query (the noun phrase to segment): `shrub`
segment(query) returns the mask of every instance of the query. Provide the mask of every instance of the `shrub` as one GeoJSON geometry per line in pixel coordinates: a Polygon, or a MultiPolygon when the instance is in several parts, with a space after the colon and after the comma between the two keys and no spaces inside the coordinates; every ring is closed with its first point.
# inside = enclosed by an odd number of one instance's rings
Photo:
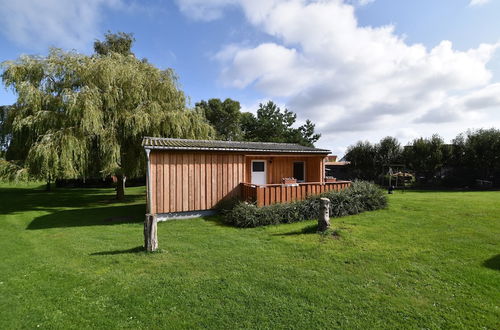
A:
{"type": "Polygon", "coordinates": [[[354,181],[350,187],[344,190],[327,192],[317,196],[312,196],[302,201],[280,204],[276,204],[259,208],[256,205],[243,202],[238,203],[231,208],[222,211],[225,222],[238,227],[253,227],[285,223],[290,223],[312,219],[316,218],[319,212],[319,197],[325,197],[330,199],[330,217],[340,217],[383,208],[387,206],[387,198],[384,192],[374,184],[362,181],[354,181]]]}

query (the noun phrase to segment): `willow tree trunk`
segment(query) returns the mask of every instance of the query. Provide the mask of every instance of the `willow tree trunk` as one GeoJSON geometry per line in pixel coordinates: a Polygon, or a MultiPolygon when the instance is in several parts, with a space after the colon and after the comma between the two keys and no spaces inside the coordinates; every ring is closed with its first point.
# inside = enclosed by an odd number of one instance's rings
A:
{"type": "Polygon", "coordinates": [[[122,175],[116,175],[117,180],[116,185],[116,199],[119,200],[123,200],[125,196],[125,188],[126,176],[122,175]]]}

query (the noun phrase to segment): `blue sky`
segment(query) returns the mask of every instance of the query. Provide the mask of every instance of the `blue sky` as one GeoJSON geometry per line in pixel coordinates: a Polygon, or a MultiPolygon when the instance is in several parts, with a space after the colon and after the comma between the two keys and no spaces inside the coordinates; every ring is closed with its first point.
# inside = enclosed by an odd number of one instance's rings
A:
{"type": "MultiPolygon", "coordinates": [[[[385,135],[396,135],[404,144],[416,137],[440,133],[447,141],[468,128],[500,127],[500,50],[499,0],[426,0],[412,1],[390,0],[313,1],[301,0],[187,0],[165,1],[91,0],[87,1],[25,0],[10,1],[0,0],[0,61],[15,59],[22,54],[45,54],[50,45],[91,54],[93,41],[108,30],[134,33],[136,41],[133,51],[161,68],[171,67],[177,72],[183,89],[193,104],[201,99],[230,97],[241,102],[244,110],[255,111],[259,102],[271,99],[297,113],[300,121],[310,118],[318,124],[318,130],[324,135],[319,144],[341,155],[347,146],[359,140],[376,141],[385,135]]],[[[0,92],[0,105],[15,102],[15,94],[2,88],[0,92]]]]}

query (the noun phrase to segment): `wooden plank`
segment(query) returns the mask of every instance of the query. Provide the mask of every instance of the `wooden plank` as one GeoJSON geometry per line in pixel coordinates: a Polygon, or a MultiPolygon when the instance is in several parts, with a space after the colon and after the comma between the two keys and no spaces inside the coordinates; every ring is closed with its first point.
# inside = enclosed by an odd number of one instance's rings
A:
{"type": "Polygon", "coordinates": [[[156,185],[157,189],[156,190],[157,196],[156,200],[157,204],[157,213],[163,213],[163,152],[159,151],[156,156],[156,173],[157,171],[156,180],[156,185]]]}
{"type": "Polygon", "coordinates": [[[233,192],[232,196],[233,198],[237,198],[239,195],[238,190],[239,192],[239,183],[242,181],[239,181],[239,163],[240,155],[234,155],[233,160],[234,158],[233,169],[233,192]]]}
{"type": "Polygon", "coordinates": [[[256,194],[257,206],[260,207],[264,205],[264,188],[259,188],[258,186],[256,189],[256,194]]]}
{"type": "Polygon", "coordinates": [[[176,171],[175,157],[176,157],[175,153],[171,153],[169,159],[169,169],[170,173],[169,182],[169,187],[170,203],[169,212],[174,212],[176,209],[176,193],[175,189],[176,171]]]}
{"type": "Polygon", "coordinates": [[[176,185],[175,189],[177,197],[176,200],[176,206],[177,210],[175,211],[179,212],[182,211],[183,196],[182,183],[183,172],[182,159],[182,154],[177,154],[176,161],[176,185]]]}
{"type": "Polygon", "coordinates": [[[276,188],[275,187],[271,187],[269,188],[270,194],[270,204],[274,204],[276,201],[275,196],[276,192],[276,188]]]}
{"type": "Polygon", "coordinates": [[[170,212],[170,184],[169,180],[170,176],[170,153],[166,152],[164,154],[163,160],[164,178],[163,183],[164,199],[163,206],[164,212],[170,212]]]}
{"type": "Polygon", "coordinates": [[[157,152],[153,151],[150,154],[150,177],[151,187],[149,187],[151,190],[151,204],[150,208],[152,213],[155,214],[157,213],[156,200],[156,185],[157,187],[156,180],[156,153],[157,152]]]}
{"type": "Polygon", "coordinates": [[[206,204],[206,195],[207,197],[206,190],[206,154],[202,153],[201,155],[200,153],[200,208],[203,210],[207,209],[206,204]]]}
{"type": "Polygon", "coordinates": [[[216,185],[217,190],[217,194],[214,205],[219,201],[222,199],[223,193],[224,192],[223,185],[223,156],[219,154],[217,157],[217,163],[216,161],[217,169],[217,187],[216,185]]]}
{"type": "Polygon", "coordinates": [[[229,193],[229,155],[225,154],[224,156],[223,154],[223,194],[222,199],[227,198],[229,193]]]}
{"type": "Polygon", "coordinates": [[[189,152],[188,157],[188,211],[192,211],[196,209],[194,204],[195,198],[194,189],[194,166],[195,168],[194,159],[194,154],[189,152]]]}
{"type": "Polygon", "coordinates": [[[218,159],[218,155],[212,155],[212,207],[214,207],[217,201],[218,197],[218,185],[217,187],[219,180],[218,176],[219,170],[218,159]]]}
{"type": "Polygon", "coordinates": [[[200,155],[201,154],[198,153],[194,154],[194,184],[193,188],[194,200],[194,210],[201,210],[200,193],[200,155]]]}
{"type": "Polygon", "coordinates": [[[183,155],[182,153],[182,174],[180,183],[182,187],[181,186],[182,194],[182,211],[188,211],[189,209],[189,191],[188,187],[189,173],[189,165],[188,167],[189,162],[188,155],[184,153],[183,155]]]}
{"type": "Polygon", "coordinates": [[[211,165],[212,160],[212,156],[210,154],[206,154],[205,158],[206,160],[206,208],[211,210],[212,206],[212,163],[211,165]]]}
{"type": "Polygon", "coordinates": [[[232,154],[226,156],[227,162],[227,197],[232,198],[233,182],[233,164],[234,158],[232,154]]]}

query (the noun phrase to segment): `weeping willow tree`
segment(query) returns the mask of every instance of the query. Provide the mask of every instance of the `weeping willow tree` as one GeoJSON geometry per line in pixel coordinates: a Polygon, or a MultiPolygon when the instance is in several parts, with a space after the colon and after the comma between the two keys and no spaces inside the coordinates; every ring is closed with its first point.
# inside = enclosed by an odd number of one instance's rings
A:
{"type": "Polygon", "coordinates": [[[34,179],[42,179],[48,182],[61,178],[81,178],[113,175],[117,177],[117,199],[123,199],[126,177],[143,175],[145,168],[145,158],[141,144],[142,136],[159,136],[185,138],[211,138],[215,133],[202,114],[195,110],[186,109],[186,97],[178,87],[177,78],[171,69],[161,70],[131,54],[122,54],[114,51],[89,56],[52,48],[47,57],[23,56],[14,61],[3,62],[3,83],[18,94],[17,102],[8,110],[2,134],[9,133],[11,140],[7,154],[12,150],[11,156],[6,158],[9,162],[3,161],[0,171],[4,177],[16,172],[34,179]]]}

